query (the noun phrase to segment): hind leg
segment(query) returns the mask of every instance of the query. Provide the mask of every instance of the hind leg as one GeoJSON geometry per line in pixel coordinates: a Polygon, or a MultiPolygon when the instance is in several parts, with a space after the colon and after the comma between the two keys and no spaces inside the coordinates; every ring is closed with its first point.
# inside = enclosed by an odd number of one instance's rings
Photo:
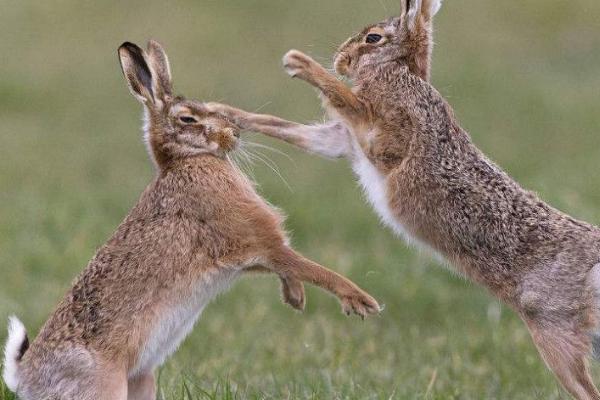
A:
{"type": "Polygon", "coordinates": [[[596,388],[589,373],[587,358],[590,347],[588,334],[584,330],[573,329],[565,324],[565,326],[548,326],[533,322],[528,322],[528,326],[535,344],[545,362],[568,392],[578,400],[600,400],[600,393],[596,388]]]}
{"type": "MultiPolygon", "coordinates": [[[[97,387],[97,391],[93,390],[88,392],[92,394],[88,397],[80,397],[77,399],[102,400],[128,400],[128,390],[126,382],[123,376],[113,377],[117,380],[105,380],[97,387]]],[[[87,389],[85,393],[88,393],[87,389]]]]}
{"type": "Polygon", "coordinates": [[[135,377],[129,378],[128,383],[128,395],[127,400],[156,400],[156,386],[154,374],[153,372],[148,372],[139,375],[135,377]]]}
{"type": "Polygon", "coordinates": [[[103,362],[90,354],[86,349],[78,348],[72,348],[67,351],[54,354],[46,354],[46,360],[35,365],[25,364],[22,372],[23,380],[20,385],[18,394],[19,398],[33,400],[127,400],[127,377],[124,369],[112,363],[103,362]]]}
{"type": "Polygon", "coordinates": [[[120,380],[99,382],[79,381],[63,381],[59,383],[60,388],[32,388],[28,387],[19,389],[18,398],[34,400],[128,400],[126,380],[124,378],[120,380]]]}
{"type": "Polygon", "coordinates": [[[95,372],[89,379],[86,385],[86,381],[73,382],[77,384],[72,397],[68,397],[69,399],[86,400],[128,400],[128,391],[126,374],[121,370],[116,370],[114,366],[109,365],[100,370],[95,372]]]}

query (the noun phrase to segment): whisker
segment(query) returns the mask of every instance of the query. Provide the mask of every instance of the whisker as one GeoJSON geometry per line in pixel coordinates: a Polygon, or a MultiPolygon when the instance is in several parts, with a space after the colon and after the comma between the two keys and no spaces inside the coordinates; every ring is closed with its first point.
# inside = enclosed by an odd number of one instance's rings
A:
{"type": "Polygon", "coordinates": [[[382,7],[386,15],[388,15],[389,14],[388,9],[386,5],[382,0],[378,0],[378,1],[382,7]]]}
{"type": "Polygon", "coordinates": [[[293,189],[279,171],[276,164],[265,155],[262,153],[256,151],[255,153],[248,151],[248,154],[253,158],[263,163],[277,175],[289,190],[293,193],[293,189]],[[267,157],[266,161],[263,157],[267,157]]]}
{"type": "Polygon", "coordinates": [[[254,164],[253,160],[250,155],[248,151],[248,150],[243,148],[240,155],[244,158],[246,164],[252,172],[254,175],[254,164]]]}
{"type": "Polygon", "coordinates": [[[261,156],[268,161],[272,166],[277,167],[277,165],[275,161],[273,160],[267,155],[257,150],[254,150],[254,155],[261,156]]]}
{"type": "Polygon", "coordinates": [[[321,64],[327,64],[331,62],[331,57],[317,56],[312,57],[320,63],[321,64]]]}
{"type": "Polygon", "coordinates": [[[253,167],[253,163],[252,159],[248,156],[247,151],[241,146],[237,151],[233,153],[234,162],[233,163],[238,169],[242,174],[249,176],[252,181],[256,181],[255,176],[255,172],[253,167]]]}
{"type": "Polygon", "coordinates": [[[260,106],[256,109],[255,108],[254,113],[257,113],[265,107],[271,104],[272,103],[271,101],[267,101],[267,102],[260,106]]]}
{"type": "Polygon", "coordinates": [[[280,150],[260,143],[252,142],[247,142],[246,144],[251,147],[256,147],[271,151],[275,153],[283,156],[293,163],[295,168],[297,165],[294,159],[286,153],[280,150]]]}

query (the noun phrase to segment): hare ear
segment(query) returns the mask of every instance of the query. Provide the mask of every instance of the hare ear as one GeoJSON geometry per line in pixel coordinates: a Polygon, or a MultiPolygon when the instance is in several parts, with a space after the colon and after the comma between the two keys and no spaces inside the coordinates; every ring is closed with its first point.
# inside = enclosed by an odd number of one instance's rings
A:
{"type": "Polygon", "coordinates": [[[157,42],[153,40],[149,40],[147,47],[147,59],[150,67],[153,72],[152,86],[155,93],[158,98],[163,100],[167,97],[172,97],[172,81],[169,61],[166,53],[161,45],[157,42]]]}
{"type": "Polygon", "coordinates": [[[442,0],[424,0],[423,8],[422,12],[426,22],[430,22],[433,18],[439,11],[441,8],[442,4],[442,0]]]}
{"type": "Polygon", "coordinates": [[[401,20],[408,29],[409,31],[413,31],[417,25],[418,19],[421,13],[423,0],[401,0],[401,5],[402,9],[401,20]]]}
{"type": "Polygon", "coordinates": [[[129,42],[125,42],[118,48],[118,53],[122,70],[132,94],[141,102],[145,104],[148,102],[154,103],[155,100],[152,82],[152,72],[145,59],[144,51],[136,45],[129,42]]]}
{"type": "Polygon", "coordinates": [[[400,0],[401,6],[401,16],[403,16],[408,12],[410,4],[410,0],[400,0]]]}
{"type": "Polygon", "coordinates": [[[422,16],[425,23],[429,23],[441,8],[442,4],[442,0],[401,0],[402,13],[401,20],[407,26],[410,31],[412,31],[416,28],[419,21],[419,16],[422,16]]]}

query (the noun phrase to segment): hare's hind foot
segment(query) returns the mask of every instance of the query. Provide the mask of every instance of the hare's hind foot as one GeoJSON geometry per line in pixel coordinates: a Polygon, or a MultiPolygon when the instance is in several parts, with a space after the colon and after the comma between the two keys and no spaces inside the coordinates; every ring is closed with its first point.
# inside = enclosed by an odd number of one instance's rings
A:
{"type": "Polygon", "coordinates": [[[571,395],[578,400],[600,400],[600,394],[593,382],[589,372],[588,359],[590,348],[590,340],[589,335],[585,330],[581,330],[576,327],[576,323],[570,324],[564,320],[560,324],[544,323],[537,321],[527,321],[528,326],[535,344],[545,363],[571,395]]]}
{"type": "Polygon", "coordinates": [[[128,379],[128,391],[127,400],[156,400],[156,386],[155,377],[153,372],[148,372],[146,373],[142,373],[128,379]]]}

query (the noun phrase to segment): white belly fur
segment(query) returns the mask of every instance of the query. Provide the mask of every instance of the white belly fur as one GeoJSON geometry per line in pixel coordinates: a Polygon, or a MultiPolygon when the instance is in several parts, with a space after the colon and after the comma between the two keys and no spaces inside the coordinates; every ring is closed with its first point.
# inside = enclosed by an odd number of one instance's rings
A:
{"type": "Polygon", "coordinates": [[[129,377],[152,371],[163,363],[167,357],[174,353],[180,344],[190,332],[205,306],[220,293],[228,289],[240,272],[232,268],[221,268],[204,276],[203,280],[199,282],[193,294],[172,308],[163,311],[163,315],[154,326],[145,345],[140,354],[137,364],[131,371],[129,377]]]}

